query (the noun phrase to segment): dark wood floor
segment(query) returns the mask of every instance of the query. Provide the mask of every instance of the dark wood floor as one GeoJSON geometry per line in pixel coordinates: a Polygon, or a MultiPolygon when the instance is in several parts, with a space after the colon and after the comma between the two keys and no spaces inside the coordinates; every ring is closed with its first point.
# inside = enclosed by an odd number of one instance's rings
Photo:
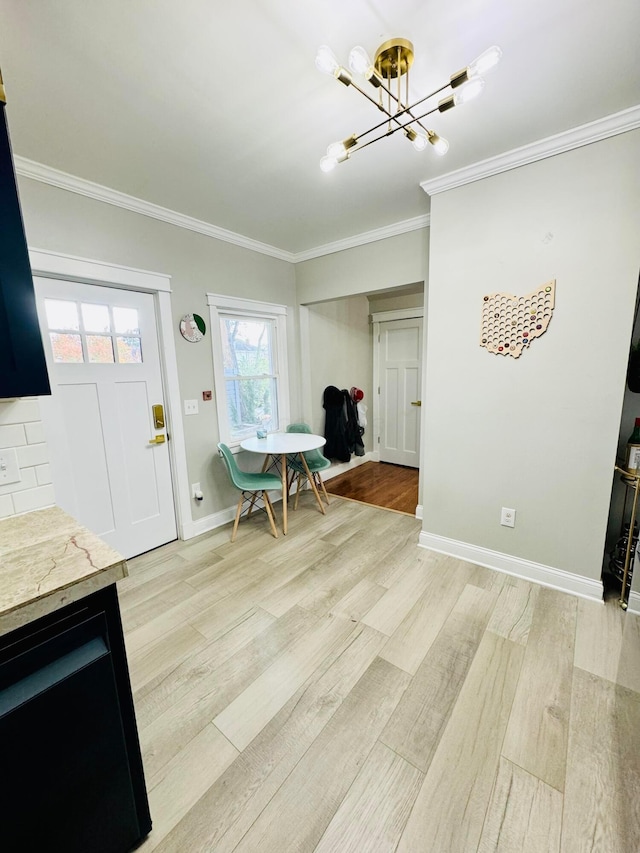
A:
{"type": "Polygon", "coordinates": [[[418,469],[381,462],[368,462],[358,467],[325,481],[327,491],[332,494],[373,505],[414,515],[418,501],[418,469]]]}

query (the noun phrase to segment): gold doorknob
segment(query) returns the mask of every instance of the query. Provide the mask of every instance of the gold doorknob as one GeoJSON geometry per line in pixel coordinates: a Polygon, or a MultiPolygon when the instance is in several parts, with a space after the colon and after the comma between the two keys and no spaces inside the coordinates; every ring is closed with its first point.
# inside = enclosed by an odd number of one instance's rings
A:
{"type": "Polygon", "coordinates": [[[161,444],[165,443],[165,434],[161,434],[149,440],[150,445],[151,444],[161,444]]]}
{"type": "Polygon", "coordinates": [[[413,406],[421,407],[421,400],[417,400],[419,401],[412,401],[411,404],[413,406]]]}

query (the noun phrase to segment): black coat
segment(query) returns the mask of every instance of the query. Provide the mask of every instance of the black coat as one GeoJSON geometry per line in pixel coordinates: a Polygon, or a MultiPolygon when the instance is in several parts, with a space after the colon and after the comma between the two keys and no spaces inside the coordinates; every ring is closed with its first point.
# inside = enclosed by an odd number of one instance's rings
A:
{"type": "Polygon", "coordinates": [[[323,406],[325,410],[325,435],[326,443],[323,451],[326,458],[333,459],[343,462],[349,462],[353,452],[358,456],[364,455],[364,446],[361,437],[364,431],[358,424],[356,407],[347,389],[340,390],[334,386],[326,386],[323,397],[323,406]]]}

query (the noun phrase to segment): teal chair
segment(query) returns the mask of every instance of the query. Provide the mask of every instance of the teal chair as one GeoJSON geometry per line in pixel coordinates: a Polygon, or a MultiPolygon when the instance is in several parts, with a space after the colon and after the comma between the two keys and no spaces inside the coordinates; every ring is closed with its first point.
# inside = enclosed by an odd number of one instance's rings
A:
{"type": "MultiPolygon", "coordinates": [[[[330,500],[319,472],[330,467],[331,463],[317,448],[303,453],[308,467],[317,489],[322,492],[328,505],[330,500]]],[[[294,510],[297,509],[299,495],[304,482],[308,477],[303,465],[296,455],[287,456],[287,463],[291,473],[291,479],[289,483],[289,490],[293,487],[293,483],[297,481],[297,486],[294,510]]],[[[293,433],[301,433],[312,434],[311,428],[305,423],[292,423],[287,426],[286,431],[293,433]]]]}
{"type": "Polygon", "coordinates": [[[240,470],[230,449],[223,443],[218,443],[217,447],[227,469],[228,474],[232,483],[241,493],[237,508],[234,525],[230,542],[235,542],[240,517],[245,503],[249,504],[247,516],[250,516],[257,500],[262,498],[264,505],[264,510],[268,516],[272,532],[275,538],[278,538],[278,533],[275,525],[273,509],[267,493],[268,489],[281,491],[282,483],[280,477],[267,473],[251,473],[240,470]]]}

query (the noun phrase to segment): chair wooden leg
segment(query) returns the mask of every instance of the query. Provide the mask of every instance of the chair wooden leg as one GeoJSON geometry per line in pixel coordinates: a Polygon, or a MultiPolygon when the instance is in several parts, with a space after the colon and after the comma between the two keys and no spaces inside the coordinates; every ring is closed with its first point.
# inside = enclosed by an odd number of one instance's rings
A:
{"type": "Polygon", "coordinates": [[[262,494],[265,507],[270,523],[273,534],[275,538],[278,538],[278,534],[277,529],[275,523],[273,509],[270,500],[266,491],[263,491],[262,494]]]}
{"type": "Polygon", "coordinates": [[[322,514],[326,514],[323,504],[317,489],[315,481],[308,467],[304,454],[301,454],[301,461],[305,471],[308,480],[313,491],[319,508],[322,514]]]}
{"type": "Polygon", "coordinates": [[[238,526],[244,500],[244,495],[245,494],[241,493],[237,508],[233,530],[232,531],[231,542],[235,541],[238,526]]]}
{"type": "Polygon", "coordinates": [[[318,472],[314,472],[314,476],[316,479],[316,483],[320,486],[327,504],[329,506],[329,498],[323,481],[318,472]]]}
{"type": "Polygon", "coordinates": [[[300,472],[297,472],[296,477],[297,484],[295,500],[294,505],[294,512],[298,507],[298,502],[302,484],[302,476],[300,472]]]}

